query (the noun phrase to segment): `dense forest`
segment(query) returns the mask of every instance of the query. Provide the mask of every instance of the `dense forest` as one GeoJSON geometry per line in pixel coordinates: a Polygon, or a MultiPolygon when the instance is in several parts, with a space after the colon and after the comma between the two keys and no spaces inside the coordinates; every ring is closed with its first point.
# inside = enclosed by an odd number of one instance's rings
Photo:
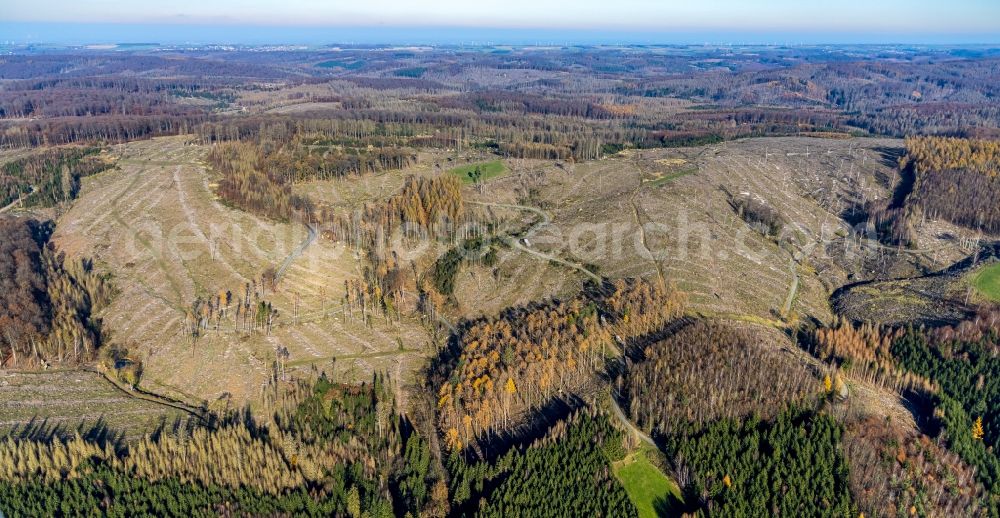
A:
{"type": "Polygon", "coordinates": [[[806,363],[775,346],[783,337],[769,334],[768,330],[742,324],[698,320],[689,322],[668,337],[648,345],[617,382],[631,418],[660,442],[685,493],[685,501],[691,514],[710,516],[849,516],[856,512],[849,488],[849,466],[841,451],[842,428],[826,413],[810,410],[835,388],[829,373],[822,378],[806,363]]]}
{"type": "Polygon", "coordinates": [[[623,434],[613,426],[607,416],[597,413],[580,412],[553,425],[545,436],[523,449],[516,448],[492,462],[467,462],[462,454],[456,451],[449,456],[448,463],[454,504],[460,509],[467,509],[477,516],[490,517],[515,516],[636,516],[636,510],[620,484],[611,473],[610,464],[624,457],[623,434]]]}
{"type": "Polygon", "coordinates": [[[843,451],[850,467],[850,481],[851,493],[860,509],[866,510],[869,516],[902,516],[915,514],[921,516],[988,516],[988,509],[984,504],[984,487],[976,480],[975,469],[935,440],[916,432],[904,432],[885,424],[885,418],[872,416],[865,419],[847,423],[843,438],[843,451]]]}
{"type": "Polygon", "coordinates": [[[666,441],[665,450],[674,458],[690,502],[700,504],[695,515],[737,517],[778,516],[856,516],[856,508],[849,490],[849,466],[839,446],[843,430],[830,416],[789,410],[779,413],[772,422],[753,418],[739,420],[725,419],[674,434],[666,441]]]}
{"type": "Polygon", "coordinates": [[[332,383],[322,375],[311,383],[299,382],[292,391],[281,391],[271,423],[256,424],[235,414],[212,429],[198,428],[184,437],[166,431],[129,445],[92,442],[78,437],[65,441],[54,439],[47,442],[9,438],[0,443],[0,485],[5,496],[0,503],[0,510],[10,516],[55,515],[89,509],[107,515],[152,516],[212,516],[220,514],[256,515],[285,514],[320,516],[385,517],[407,513],[442,517],[448,510],[447,490],[429,462],[428,444],[398,413],[393,402],[393,389],[380,374],[361,386],[345,386],[332,383]]]}
{"type": "Polygon", "coordinates": [[[5,163],[0,168],[0,208],[20,199],[24,206],[51,206],[74,199],[78,194],[80,187],[80,178],[103,171],[113,166],[112,159],[101,154],[101,149],[94,147],[65,147],[61,148],[49,148],[35,152],[28,156],[5,163]]]}
{"type": "Polygon", "coordinates": [[[85,259],[67,259],[48,242],[52,227],[31,219],[0,217],[0,331],[0,365],[16,367],[36,366],[44,364],[72,364],[92,360],[102,343],[101,326],[95,314],[111,300],[112,288],[106,276],[96,271],[90,261],[85,259]]]}
{"type": "Polygon", "coordinates": [[[907,153],[901,166],[911,168],[916,178],[910,206],[918,207],[925,217],[943,219],[970,228],[992,233],[1000,233],[1000,209],[995,201],[1000,195],[1000,142],[991,140],[925,137],[906,139],[907,153]]]}
{"type": "Polygon", "coordinates": [[[667,436],[690,425],[703,426],[722,418],[737,419],[756,414],[764,418],[773,417],[790,406],[807,402],[822,391],[821,379],[807,365],[775,349],[773,343],[776,339],[760,329],[699,320],[686,326],[666,339],[649,345],[642,353],[642,360],[633,363],[620,382],[622,395],[633,421],[656,436],[667,436]]]}
{"type": "Polygon", "coordinates": [[[590,381],[604,369],[607,358],[615,355],[620,346],[615,340],[629,340],[657,330],[682,314],[684,295],[672,288],[640,279],[617,280],[594,293],[583,294],[567,301],[551,301],[527,307],[509,309],[498,317],[468,323],[448,350],[443,353],[432,381],[438,394],[439,425],[449,447],[458,450],[473,445],[474,441],[512,428],[520,422],[525,411],[543,405],[564,392],[572,392],[590,381]]]}
{"type": "Polygon", "coordinates": [[[990,445],[995,445],[1000,437],[1000,359],[997,355],[1000,350],[1000,337],[994,329],[978,341],[953,340],[936,343],[918,331],[910,330],[893,343],[891,351],[901,367],[931,380],[936,387],[934,400],[951,449],[978,468],[978,474],[986,487],[993,488],[994,500],[1000,496],[996,491],[1000,484],[1000,458],[990,445]]]}
{"type": "MultiPolygon", "coordinates": [[[[216,53],[189,50],[171,57],[138,53],[93,53],[84,61],[71,54],[12,55],[0,62],[0,77],[8,80],[0,93],[1,146],[21,147],[78,142],[118,142],[169,134],[199,134],[207,141],[244,139],[260,129],[259,122],[223,116],[230,112],[263,112],[260,92],[290,88],[284,99],[288,104],[325,103],[294,118],[324,126],[355,126],[398,146],[468,147],[481,143],[508,157],[589,160],[610,149],[703,144],[725,138],[835,131],[898,136],[917,134],[965,135],[998,128],[1000,113],[992,101],[998,94],[993,78],[1000,67],[994,54],[972,59],[938,50],[907,49],[906,60],[887,62],[839,49],[761,47],[754,53],[717,53],[710,49],[688,48],[685,53],[646,53],[633,49],[596,48],[581,52],[550,50],[518,51],[495,55],[477,50],[441,50],[414,60],[412,55],[348,47],[336,53],[230,51],[222,61],[216,53]],[[536,72],[536,80],[497,81],[496,74],[536,72]],[[678,112],[673,99],[702,105],[704,109],[678,112]]],[[[330,163],[330,169],[364,169],[366,154],[346,152],[330,163]]],[[[352,131],[328,130],[317,142],[335,142],[352,131]]],[[[264,120],[288,121],[291,117],[278,113],[265,115],[264,120]]]]}
{"type": "MultiPolygon", "coordinates": [[[[55,369],[101,369],[120,395],[199,417],[123,441],[113,430],[62,437],[20,429],[0,437],[0,516],[334,516],[365,517],[640,516],[642,495],[620,472],[641,457],[661,479],[680,488],[681,499],[654,502],[655,513],[689,516],[1000,517],[1000,309],[965,299],[963,322],[925,327],[842,320],[821,298],[847,282],[864,284],[894,271],[865,255],[856,264],[799,246],[808,226],[792,218],[834,210],[813,203],[826,188],[836,197],[845,162],[865,142],[865,179],[880,183],[877,198],[859,191],[860,222],[879,233],[878,261],[903,269],[931,269],[915,247],[926,222],[946,221],[992,240],[1000,231],[1000,51],[992,48],[811,46],[392,47],[163,47],[135,50],[21,48],[0,57],[0,207],[22,216],[0,216],[0,368],[4,376],[55,369]],[[247,279],[234,286],[210,286],[195,275],[170,308],[192,353],[220,363],[238,355],[265,378],[257,394],[236,410],[197,395],[194,403],[157,396],[151,386],[181,382],[142,376],[141,354],[160,354],[156,344],[117,343],[101,319],[114,296],[113,277],[87,257],[65,257],[49,239],[88,175],[137,162],[118,144],[167,135],[187,135],[183,154],[224,205],[307,230],[350,254],[350,265],[326,264],[331,276],[299,271],[324,304],[307,334],[357,344],[362,352],[330,359],[327,351],[289,361],[291,344],[278,340],[297,292],[286,289],[277,265],[237,265],[247,279]],[[506,285],[500,256],[530,248],[524,229],[545,226],[578,206],[552,195],[559,181],[590,181],[578,163],[592,160],[610,168],[664,153],[637,150],[703,146],[687,157],[700,164],[731,149],[726,140],[780,136],[844,139],[850,145],[817,160],[842,167],[816,172],[810,194],[783,188],[781,204],[720,186],[736,216],[797,262],[787,313],[752,314],[737,302],[754,283],[729,293],[725,277],[688,302],[684,275],[635,277],[630,265],[586,269],[597,280],[574,284],[579,276],[537,298],[506,285]],[[490,266],[507,308],[486,316],[466,311],[463,266],[490,266]],[[546,214],[539,223],[505,219],[480,205],[521,199],[527,180],[549,183],[546,196],[524,196],[546,214]],[[348,188],[381,178],[396,189],[331,203],[305,190],[311,181],[348,188]],[[484,187],[474,160],[506,161],[510,175],[484,187]],[[442,252],[415,257],[403,250],[420,239],[442,252]],[[374,336],[398,340],[398,352],[373,348],[374,336]],[[305,364],[332,361],[331,376],[305,364]],[[460,164],[474,171],[464,185],[460,164]]],[[[673,186],[649,195],[640,178],[639,188],[595,197],[592,204],[631,202],[640,227],[640,200],[671,200],[673,186]]],[[[129,257],[121,277],[135,276],[145,293],[173,258],[163,254],[149,277],[129,257]]],[[[941,300],[968,288],[968,279],[949,278],[941,300]]],[[[150,165],[170,164],[173,156],[146,155],[150,165]]],[[[928,295],[908,286],[902,300],[928,295]]],[[[306,326],[288,333],[306,343],[306,326]]],[[[692,182],[716,173],[699,169],[692,182]]]]}
{"type": "Polygon", "coordinates": [[[869,214],[881,234],[893,243],[913,245],[915,224],[920,221],[942,219],[967,228],[992,234],[1000,233],[1000,205],[994,202],[1000,197],[1000,144],[995,140],[939,137],[914,137],[906,139],[906,154],[900,158],[900,167],[903,173],[903,183],[898,187],[894,199],[870,203],[869,214]]]}
{"type": "MultiPolygon", "coordinates": [[[[968,465],[974,468],[975,481],[987,490],[978,504],[995,514],[1000,506],[1000,494],[996,492],[1000,463],[992,445],[996,444],[1000,401],[997,378],[1000,373],[998,330],[998,313],[986,310],[959,325],[934,328],[907,327],[883,330],[871,325],[855,326],[845,322],[834,328],[818,330],[814,347],[819,357],[838,362],[851,379],[862,379],[901,391],[909,391],[917,401],[925,401],[924,426],[962,460],[952,460],[943,467],[935,467],[935,457],[923,465],[923,470],[938,469],[963,473],[966,485],[970,481],[968,465]]],[[[940,485],[932,484],[926,493],[945,499],[940,505],[956,505],[942,495],[940,485]]],[[[855,436],[864,437],[870,432],[858,431],[855,436]]],[[[910,448],[918,446],[909,438],[910,448]]],[[[920,448],[926,456],[927,445],[920,448]]],[[[889,492],[889,488],[882,487],[881,492],[889,492]]]]}
{"type": "Polygon", "coordinates": [[[685,492],[685,505],[692,514],[728,516],[791,515],[942,516],[954,515],[993,516],[998,512],[996,438],[997,378],[997,312],[987,309],[960,325],[931,328],[888,328],[843,322],[818,328],[801,345],[826,365],[818,369],[775,345],[784,338],[752,325],[695,320],[681,324],[666,338],[647,345],[616,381],[625,409],[639,426],[651,432],[670,461],[672,470],[685,492]],[[849,393],[862,385],[883,387],[911,399],[921,431],[891,425],[887,417],[852,410],[849,393]]]}

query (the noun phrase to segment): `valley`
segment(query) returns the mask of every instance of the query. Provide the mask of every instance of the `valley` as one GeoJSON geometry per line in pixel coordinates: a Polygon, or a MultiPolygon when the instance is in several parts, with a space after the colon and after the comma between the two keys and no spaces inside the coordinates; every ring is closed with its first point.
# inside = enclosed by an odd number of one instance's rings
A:
{"type": "Polygon", "coordinates": [[[158,46],[129,48],[21,49],[0,61],[0,442],[0,516],[60,515],[91,508],[98,514],[212,516],[995,516],[999,508],[1000,308],[997,304],[1000,228],[996,93],[1000,53],[984,48],[861,46],[479,45],[412,47],[362,45],[283,47],[158,46]]]}

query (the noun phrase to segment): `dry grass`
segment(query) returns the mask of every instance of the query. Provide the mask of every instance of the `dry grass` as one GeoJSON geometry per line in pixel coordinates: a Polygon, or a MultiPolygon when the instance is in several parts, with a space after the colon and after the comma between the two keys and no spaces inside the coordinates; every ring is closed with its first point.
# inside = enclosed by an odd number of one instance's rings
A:
{"type": "MultiPolygon", "coordinates": [[[[467,264],[462,267],[456,278],[453,304],[446,308],[449,317],[454,320],[494,314],[507,307],[521,305],[555,296],[568,296],[580,288],[583,276],[559,266],[515,250],[505,249],[500,252],[497,265],[490,267],[467,264]]],[[[307,195],[319,202],[347,211],[359,210],[365,203],[379,202],[398,192],[407,176],[433,176],[447,174],[454,168],[483,162],[487,157],[475,151],[464,152],[426,151],[420,153],[416,164],[401,171],[389,171],[375,175],[303,182],[294,186],[294,192],[307,195]]],[[[506,160],[507,174],[483,181],[483,193],[474,185],[466,185],[464,195],[470,200],[505,203],[517,203],[516,186],[518,179],[540,169],[540,162],[525,160],[506,160]]],[[[523,211],[491,208],[492,216],[505,219],[507,231],[530,225],[534,216],[523,211]]],[[[438,256],[450,249],[446,243],[425,249],[423,254],[415,259],[419,271],[426,271],[438,256]]],[[[469,204],[470,210],[485,210],[469,204]]]]}
{"type": "MultiPolygon", "coordinates": [[[[689,292],[693,312],[750,317],[769,322],[813,316],[825,321],[830,319],[829,292],[863,270],[871,252],[852,249],[853,255],[843,253],[849,228],[843,217],[853,203],[890,196],[895,171],[882,156],[880,148],[898,146],[898,141],[882,139],[817,139],[803,138],[753,139],[698,148],[625,151],[612,158],[576,164],[534,160],[508,160],[510,174],[484,182],[482,190],[467,188],[468,196],[479,201],[530,205],[547,210],[553,222],[532,236],[531,247],[573,262],[594,264],[604,277],[659,276],[689,292]],[[781,241],[766,237],[753,230],[731,210],[726,194],[753,196],[782,214],[789,222],[781,241]],[[791,311],[783,311],[790,299],[791,311]]],[[[464,268],[455,285],[459,314],[483,314],[514,304],[570,293],[584,280],[580,274],[515,251],[505,254],[499,268],[464,268]]],[[[530,224],[534,215],[491,208],[513,226],[530,224]]]]}
{"type": "Polygon", "coordinates": [[[0,435],[7,433],[27,433],[31,431],[53,432],[64,437],[77,431],[86,432],[95,426],[103,424],[116,433],[124,432],[127,438],[136,438],[154,430],[162,423],[170,425],[177,419],[186,419],[187,415],[176,409],[130,397],[93,372],[77,371],[57,371],[29,373],[0,371],[0,435]]]}
{"type": "Polygon", "coordinates": [[[276,292],[264,295],[280,313],[270,337],[236,332],[232,323],[223,322],[220,331],[209,331],[195,341],[183,329],[185,311],[197,297],[208,298],[225,289],[241,294],[244,284],[259,276],[266,267],[280,264],[308,235],[301,225],[270,222],[224,206],[214,198],[210,185],[213,179],[202,162],[206,149],[176,137],[127,144],[119,169],[85,179],[80,199],[60,220],[54,241],[70,255],[96,256],[100,268],[113,274],[119,294],[101,316],[114,341],[136,348],[145,363],[144,387],[193,403],[211,402],[228,392],[236,402],[254,400],[271,371],[277,346],[288,347],[291,361],[321,360],[357,354],[361,350],[392,351],[396,356],[373,359],[359,358],[341,366],[341,372],[366,378],[373,369],[407,372],[419,364],[420,353],[397,353],[399,339],[421,351],[428,339],[419,322],[386,323],[378,320],[369,328],[360,322],[345,322],[338,314],[345,280],[361,273],[361,261],[350,249],[321,239],[308,248],[283,277],[276,292]]]}
{"type": "MultiPolygon", "coordinates": [[[[898,144],[895,140],[774,138],[740,141],[699,148],[629,151],[612,158],[577,164],[530,160],[506,160],[508,174],[465,189],[469,199],[541,207],[553,220],[531,237],[531,248],[571,262],[595,264],[603,277],[660,276],[689,292],[693,312],[741,316],[767,322],[811,316],[830,319],[829,289],[842,284],[861,262],[828,257],[820,240],[836,241],[835,234],[848,228],[840,216],[851,199],[888,196],[890,187],[876,180],[892,175],[876,149],[898,144]],[[791,222],[783,245],[752,230],[730,209],[727,193],[757,197],[791,222]],[[791,296],[791,314],[781,311],[791,296]],[[654,260],[649,252],[667,252],[654,260]]],[[[320,239],[293,263],[276,292],[266,295],[281,312],[272,336],[249,336],[231,331],[209,332],[195,342],[182,331],[184,311],[197,296],[212,296],[220,289],[236,291],[270,265],[277,265],[307,234],[301,226],[269,222],[223,206],[212,197],[211,176],[202,163],[205,149],[177,137],[128,144],[119,169],[85,179],[81,198],[60,221],[55,240],[67,252],[98,257],[101,267],[113,274],[121,294],[102,316],[115,341],[137,345],[147,365],[145,386],[192,402],[211,401],[228,392],[237,401],[254,399],[272,367],[277,346],[288,347],[292,366],[316,365],[330,370],[336,357],[338,377],[363,378],[376,369],[389,369],[407,380],[430,348],[428,335],[415,317],[391,324],[376,318],[371,327],[339,313],[344,281],[359,275],[363,265],[354,250],[320,239]],[[165,240],[181,244],[164,247],[165,240]]],[[[495,267],[465,266],[457,277],[452,319],[495,313],[503,308],[576,291],[585,278],[580,273],[519,251],[506,249],[495,267]]],[[[396,193],[406,175],[436,175],[481,157],[474,153],[422,152],[418,163],[408,170],[297,185],[295,190],[342,210],[353,210],[396,193]]],[[[525,211],[490,208],[512,228],[528,227],[538,216],[525,211]]],[[[443,249],[431,249],[415,261],[424,270],[443,249]]]]}
{"type": "MultiPolygon", "coordinates": [[[[881,185],[875,177],[894,174],[880,159],[879,146],[899,145],[896,141],[868,139],[835,140],[800,138],[772,138],[741,141],[690,149],[632,150],[604,160],[558,166],[546,161],[518,161],[510,176],[486,183],[484,200],[513,202],[526,187],[537,191],[536,199],[529,202],[550,210],[554,223],[539,231],[532,244],[538,249],[580,262],[597,264],[605,277],[662,276],[690,293],[693,310],[719,314],[746,314],[768,319],[787,316],[782,311],[797,274],[800,282],[792,295],[792,314],[831,318],[828,300],[830,287],[841,285],[859,266],[828,257],[821,242],[836,242],[836,233],[849,229],[841,216],[853,198],[872,199],[889,195],[889,186],[881,185]],[[784,246],[752,230],[730,209],[727,194],[755,196],[790,220],[784,246]],[[654,260],[651,253],[666,252],[654,260]]],[[[509,287],[523,284],[515,277],[506,281],[509,287]]],[[[531,281],[531,271],[521,278],[531,281]]]]}

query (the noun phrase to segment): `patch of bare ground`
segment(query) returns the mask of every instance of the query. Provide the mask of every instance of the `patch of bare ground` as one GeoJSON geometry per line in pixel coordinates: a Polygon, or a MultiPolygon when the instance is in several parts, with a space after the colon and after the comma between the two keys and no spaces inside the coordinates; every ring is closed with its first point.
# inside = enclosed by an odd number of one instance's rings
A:
{"type": "MultiPolygon", "coordinates": [[[[770,138],[745,140],[697,148],[626,151],[610,158],[578,164],[546,161],[520,161],[508,164],[512,174],[486,183],[478,199],[538,206],[552,214],[552,223],[539,229],[531,240],[533,249],[595,267],[606,277],[661,276],[690,293],[692,309],[702,313],[749,315],[763,319],[814,317],[826,322],[831,316],[828,295],[855,274],[869,252],[854,246],[844,215],[856,204],[890,195],[895,169],[883,158],[884,148],[899,147],[899,141],[879,139],[770,138]],[[764,236],[742,220],[729,204],[731,196],[751,196],[779,212],[787,222],[778,238],[764,236]],[[846,247],[849,253],[836,253],[846,247]]],[[[507,285],[520,285],[515,277],[507,285]]],[[[533,272],[524,272],[527,281],[533,272]]]]}
{"type": "Polygon", "coordinates": [[[287,363],[307,364],[337,357],[341,378],[366,379],[374,369],[389,370],[401,363],[406,372],[418,366],[428,338],[419,320],[347,322],[338,314],[346,280],[360,275],[361,262],[354,252],[337,243],[318,238],[290,263],[275,290],[265,289],[262,296],[279,311],[271,336],[248,332],[233,319],[234,305],[229,306],[226,317],[195,339],[185,329],[186,314],[196,299],[207,300],[226,290],[240,297],[246,284],[258,281],[266,268],[280,266],[310,235],[303,224],[270,222],[222,205],[211,191],[214,178],[202,162],[207,149],[193,144],[181,136],[127,144],[121,150],[120,168],[84,179],[81,195],[71,209],[59,219],[54,242],[69,255],[93,256],[102,270],[111,274],[119,295],[100,316],[112,340],[138,352],[145,365],[143,387],[193,404],[212,403],[222,397],[231,402],[253,401],[273,371],[278,346],[288,349],[287,363]],[[386,354],[376,359],[356,357],[361,347],[386,354]],[[409,345],[411,351],[399,352],[399,340],[409,345]]]}
{"type": "Polygon", "coordinates": [[[954,323],[966,316],[971,309],[965,305],[961,293],[956,292],[961,282],[961,277],[950,275],[888,281],[880,281],[854,286],[841,291],[835,298],[833,303],[838,313],[853,321],[868,321],[892,325],[904,325],[908,323],[920,323],[936,325],[954,323]]]}
{"type": "Polygon", "coordinates": [[[187,419],[187,415],[176,409],[132,397],[118,389],[97,373],[78,370],[60,370],[43,372],[0,371],[0,435],[8,434],[42,437],[52,434],[63,437],[71,436],[78,431],[84,434],[103,428],[124,434],[126,439],[138,438],[162,425],[172,426],[175,421],[187,419]]]}

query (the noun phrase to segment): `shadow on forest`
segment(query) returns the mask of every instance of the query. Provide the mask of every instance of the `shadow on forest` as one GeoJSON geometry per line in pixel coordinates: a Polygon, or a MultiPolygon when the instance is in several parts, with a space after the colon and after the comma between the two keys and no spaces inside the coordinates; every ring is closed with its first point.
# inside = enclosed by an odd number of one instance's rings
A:
{"type": "Polygon", "coordinates": [[[50,442],[56,439],[67,440],[77,435],[88,442],[97,443],[103,445],[110,445],[117,448],[124,444],[125,438],[125,432],[120,430],[114,430],[109,427],[103,416],[93,423],[81,422],[75,426],[69,426],[64,422],[50,422],[49,418],[35,415],[28,422],[21,425],[15,425],[6,435],[14,439],[27,440],[39,442],[50,442]]]}
{"type": "Polygon", "coordinates": [[[934,396],[930,394],[915,390],[905,390],[901,395],[901,400],[904,407],[911,413],[917,426],[921,433],[929,437],[937,437],[942,431],[942,423],[939,418],[934,415],[936,405],[934,396]]]}
{"type": "Polygon", "coordinates": [[[691,508],[685,505],[673,495],[671,494],[664,498],[655,498],[653,504],[654,510],[659,517],[679,517],[690,512],[696,511],[696,508],[691,508]]]}
{"type": "Polygon", "coordinates": [[[158,424],[154,430],[150,433],[150,437],[154,440],[158,440],[162,435],[175,436],[189,436],[196,428],[205,427],[198,418],[192,417],[181,417],[179,416],[169,419],[165,416],[161,416],[158,424]]]}
{"type": "MultiPolygon", "coordinates": [[[[912,192],[915,182],[915,176],[911,168],[899,170],[899,161],[905,152],[905,148],[881,146],[872,149],[879,155],[879,162],[884,166],[899,174],[898,183],[893,184],[896,180],[895,175],[889,175],[883,170],[875,170],[875,180],[884,187],[893,189],[892,196],[888,206],[884,210],[902,207],[907,197],[912,192]]],[[[852,226],[856,226],[869,220],[871,216],[872,204],[856,200],[847,204],[840,213],[840,217],[852,226]]]]}
{"type": "MultiPolygon", "coordinates": [[[[114,429],[109,426],[103,415],[93,422],[81,421],[74,425],[68,424],[64,421],[54,421],[50,418],[35,415],[26,423],[15,425],[6,433],[0,434],[0,438],[5,437],[21,440],[48,443],[58,439],[65,441],[73,439],[77,435],[87,442],[103,446],[108,445],[117,450],[123,449],[129,441],[133,441],[145,435],[137,433],[129,435],[125,429],[114,429]]],[[[180,436],[190,435],[193,430],[201,426],[197,418],[187,417],[175,417],[171,419],[166,416],[161,416],[149,436],[155,440],[164,434],[180,436]]]]}
{"type": "Polygon", "coordinates": [[[885,166],[891,168],[899,168],[899,159],[903,157],[905,153],[905,147],[877,146],[871,149],[879,155],[879,161],[885,166]]]}
{"type": "Polygon", "coordinates": [[[494,459],[498,458],[514,448],[525,447],[537,440],[544,437],[555,423],[566,419],[575,411],[588,406],[578,395],[565,393],[560,396],[552,398],[545,404],[537,408],[530,414],[528,419],[511,431],[500,434],[493,434],[479,440],[476,448],[483,459],[494,459]]]}

